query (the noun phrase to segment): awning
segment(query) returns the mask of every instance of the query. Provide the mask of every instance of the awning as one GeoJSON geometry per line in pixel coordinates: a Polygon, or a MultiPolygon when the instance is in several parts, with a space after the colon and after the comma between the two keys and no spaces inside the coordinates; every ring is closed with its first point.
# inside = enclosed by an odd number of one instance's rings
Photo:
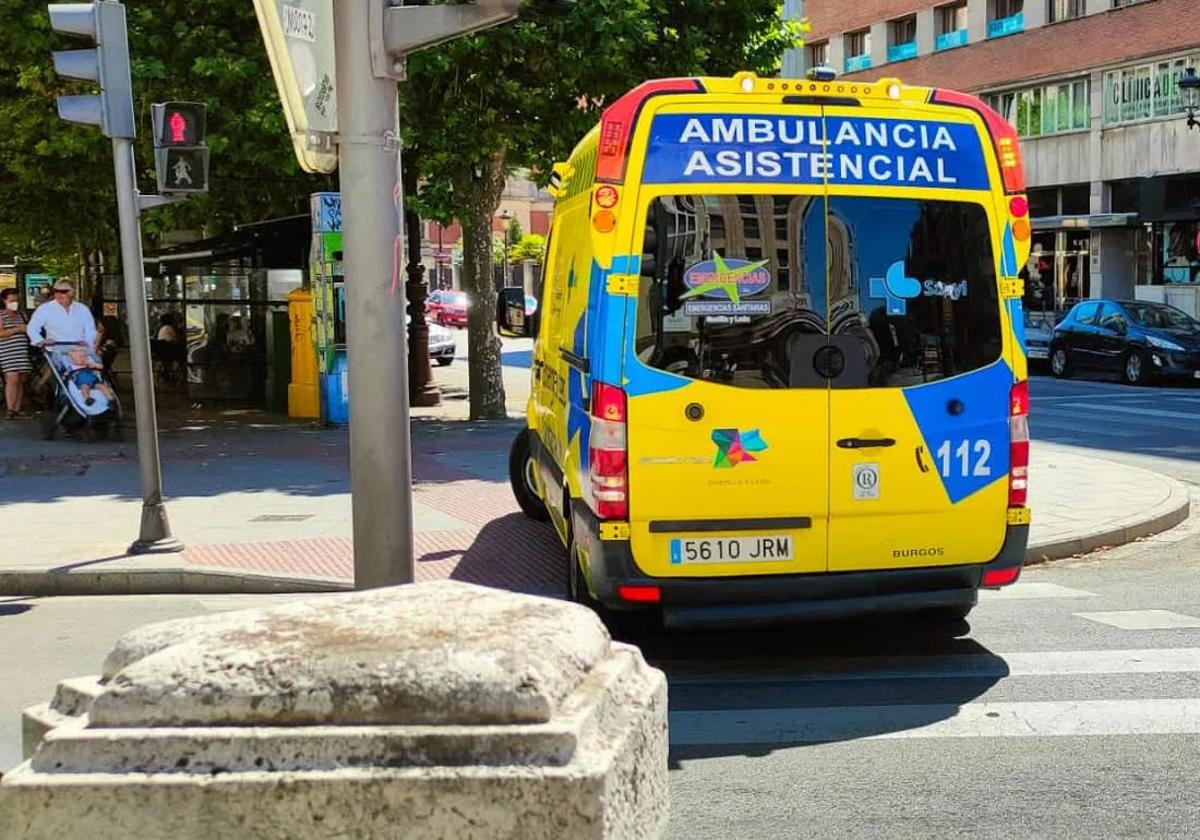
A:
{"type": "Polygon", "coordinates": [[[1139,223],[1139,215],[1135,213],[1109,213],[1084,215],[1040,217],[1032,219],[1032,226],[1034,230],[1082,229],[1136,227],[1139,223]]]}

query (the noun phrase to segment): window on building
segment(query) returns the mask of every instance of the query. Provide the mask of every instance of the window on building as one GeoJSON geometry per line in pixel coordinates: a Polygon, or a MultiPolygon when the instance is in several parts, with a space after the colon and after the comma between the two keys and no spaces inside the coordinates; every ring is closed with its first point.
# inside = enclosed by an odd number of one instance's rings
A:
{"type": "Polygon", "coordinates": [[[857,31],[846,34],[845,52],[848,57],[869,56],[871,49],[871,34],[869,28],[857,31]]]}
{"type": "Polygon", "coordinates": [[[889,46],[897,46],[916,42],[917,19],[915,15],[910,15],[903,18],[891,21],[889,25],[889,46]]]}
{"type": "Polygon", "coordinates": [[[917,57],[916,29],[917,25],[917,20],[915,14],[888,22],[888,61],[893,62],[917,57]]]}
{"type": "Polygon", "coordinates": [[[1090,184],[1076,184],[1074,185],[1067,185],[1060,188],[1060,199],[1061,215],[1078,216],[1088,215],[1091,211],[1091,191],[1090,184]]]}
{"type": "Polygon", "coordinates": [[[1015,16],[1022,13],[1024,0],[992,0],[991,5],[991,11],[990,20],[996,20],[1015,16]]]}
{"type": "Polygon", "coordinates": [[[844,34],[845,72],[854,72],[866,69],[871,66],[871,34],[869,28],[844,34]]]}
{"type": "Polygon", "coordinates": [[[968,29],[968,9],[967,2],[957,2],[937,7],[935,13],[936,34],[939,36],[951,34],[968,29]]]}
{"type": "Polygon", "coordinates": [[[989,95],[986,99],[990,105],[1015,126],[1020,137],[1035,137],[1086,129],[1090,127],[1090,105],[1087,79],[1079,79],[1023,90],[989,95]]]}
{"type": "Polygon", "coordinates": [[[1117,9],[1139,4],[1146,1],[1144,0],[1112,0],[1111,6],[1113,9],[1117,9]]]}
{"type": "Polygon", "coordinates": [[[1086,0],[1049,0],[1048,15],[1048,21],[1052,23],[1064,21],[1084,16],[1086,12],[1086,0]]]}
{"type": "Polygon", "coordinates": [[[989,0],[987,35],[990,38],[1002,37],[1023,31],[1024,27],[1023,5],[1025,0],[989,0]]]}
{"type": "Polygon", "coordinates": [[[829,43],[826,41],[806,45],[807,59],[807,67],[823,67],[829,65],[829,43]]]}

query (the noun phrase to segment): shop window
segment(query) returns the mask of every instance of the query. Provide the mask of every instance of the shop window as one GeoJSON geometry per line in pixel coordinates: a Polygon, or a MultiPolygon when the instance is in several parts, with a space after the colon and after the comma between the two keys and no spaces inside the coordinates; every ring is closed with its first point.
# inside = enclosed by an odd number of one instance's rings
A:
{"type": "Polygon", "coordinates": [[[1086,0],[1049,0],[1048,13],[1048,22],[1053,23],[1079,18],[1086,14],[1086,0]]]}
{"type": "Polygon", "coordinates": [[[1088,215],[1090,211],[1090,185],[1086,184],[1066,186],[1061,188],[1061,215],[1088,215]]]}
{"type": "Polygon", "coordinates": [[[915,14],[889,22],[888,26],[889,40],[888,57],[889,63],[914,58],[917,54],[916,32],[917,20],[915,14]]]}
{"type": "Polygon", "coordinates": [[[1090,108],[1088,80],[1080,79],[1057,84],[1011,92],[987,95],[986,101],[1017,129],[1019,136],[1028,138],[1082,130],[1090,128],[1090,108]]]}
{"type": "Polygon", "coordinates": [[[1027,191],[1027,198],[1029,202],[1030,214],[1031,218],[1042,218],[1059,215],[1057,190],[1053,188],[1031,189],[1027,191]]]}
{"type": "Polygon", "coordinates": [[[1200,66],[1200,54],[1130,67],[1107,72],[1104,77],[1104,93],[1105,99],[1104,122],[1106,126],[1124,124],[1154,118],[1172,117],[1184,112],[1177,82],[1186,68],[1200,66]]]}
{"type": "Polygon", "coordinates": [[[1164,282],[1170,284],[1188,284],[1200,281],[1200,253],[1197,249],[1200,223],[1193,221],[1164,224],[1161,240],[1164,282]]]}
{"type": "Polygon", "coordinates": [[[1137,181],[1115,181],[1110,184],[1110,211],[1114,213],[1133,213],[1138,212],[1139,207],[1137,181]]]}
{"type": "Polygon", "coordinates": [[[844,36],[845,40],[845,57],[844,68],[847,73],[864,70],[871,67],[871,34],[869,28],[848,33],[844,36]]]}

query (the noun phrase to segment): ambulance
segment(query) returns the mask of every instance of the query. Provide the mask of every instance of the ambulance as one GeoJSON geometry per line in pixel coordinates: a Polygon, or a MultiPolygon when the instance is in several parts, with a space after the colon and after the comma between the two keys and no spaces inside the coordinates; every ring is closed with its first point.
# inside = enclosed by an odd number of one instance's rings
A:
{"type": "MultiPolygon", "coordinates": [[[[525,514],[551,523],[562,541],[568,596],[614,609],[657,610],[668,627],[721,626],[903,612],[959,621],[973,608],[981,587],[1002,587],[1018,580],[1027,544],[1028,393],[1019,272],[1029,255],[1031,227],[1018,141],[1013,127],[977,98],[950,90],[905,86],[899,80],[768,79],[744,73],[733,77],[650,80],[612,103],[550,180],[556,201],[539,298],[527,422],[510,449],[511,486],[525,514]]],[[[500,306],[501,326],[520,331],[511,306],[500,306]]]]}

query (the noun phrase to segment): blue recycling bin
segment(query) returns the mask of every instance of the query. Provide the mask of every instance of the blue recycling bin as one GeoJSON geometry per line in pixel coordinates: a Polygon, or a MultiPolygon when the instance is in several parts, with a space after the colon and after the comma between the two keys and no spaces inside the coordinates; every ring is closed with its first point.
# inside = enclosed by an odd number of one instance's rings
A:
{"type": "Polygon", "coordinates": [[[326,425],[347,425],[349,421],[348,364],[346,347],[338,347],[334,350],[333,357],[326,373],[322,375],[322,399],[324,406],[324,417],[326,425]]]}

